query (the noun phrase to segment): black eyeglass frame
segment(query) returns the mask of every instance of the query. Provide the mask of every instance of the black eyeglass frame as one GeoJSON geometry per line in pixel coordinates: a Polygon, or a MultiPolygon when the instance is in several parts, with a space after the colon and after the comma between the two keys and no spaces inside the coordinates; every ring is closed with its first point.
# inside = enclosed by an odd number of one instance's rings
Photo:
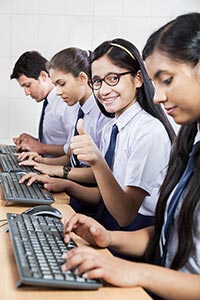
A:
{"type": "Polygon", "coordinates": [[[119,73],[111,72],[107,74],[102,78],[98,78],[99,83],[99,87],[98,88],[94,88],[94,84],[93,80],[89,80],[88,83],[88,84],[92,90],[98,90],[102,87],[102,83],[104,82],[108,85],[111,86],[115,86],[119,83],[121,76],[122,76],[133,73],[135,72],[131,71],[125,71],[127,72],[119,73]],[[117,82],[113,84],[111,84],[107,82],[106,81],[106,77],[110,76],[111,75],[115,75],[117,78],[117,82]]]}

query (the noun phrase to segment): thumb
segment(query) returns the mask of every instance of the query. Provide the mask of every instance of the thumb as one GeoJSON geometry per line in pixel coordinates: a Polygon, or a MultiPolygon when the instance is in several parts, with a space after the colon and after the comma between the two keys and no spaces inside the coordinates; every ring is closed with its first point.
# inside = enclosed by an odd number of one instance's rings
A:
{"type": "Polygon", "coordinates": [[[84,128],[84,124],[83,119],[79,119],[77,123],[77,130],[79,135],[83,135],[87,133],[85,131],[84,128]]]}

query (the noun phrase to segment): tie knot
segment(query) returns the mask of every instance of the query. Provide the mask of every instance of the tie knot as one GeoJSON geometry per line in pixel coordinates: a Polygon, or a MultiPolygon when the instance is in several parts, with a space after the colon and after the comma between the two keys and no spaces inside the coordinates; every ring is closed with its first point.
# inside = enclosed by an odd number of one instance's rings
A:
{"type": "Polygon", "coordinates": [[[114,135],[118,134],[118,128],[116,124],[114,124],[112,128],[112,134],[114,135]]]}
{"type": "Polygon", "coordinates": [[[48,100],[45,98],[43,105],[45,108],[48,104],[48,100]]]}

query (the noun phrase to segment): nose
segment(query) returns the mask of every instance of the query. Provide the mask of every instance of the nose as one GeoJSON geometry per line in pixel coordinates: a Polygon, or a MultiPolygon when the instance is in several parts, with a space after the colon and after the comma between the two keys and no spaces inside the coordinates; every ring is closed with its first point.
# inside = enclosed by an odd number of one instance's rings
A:
{"type": "Polygon", "coordinates": [[[58,95],[62,95],[63,93],[63,91],[61,87],[57,86],[56,87],[56,94],[58,95]]]}
{"type": "Polygon", "coordinates": [[[24,88],[25,95],[28,96],[31,94],[30,90],[28,88],[24,88]]]}
{"type": "Polygon", "coordinates": [[[163,103],[167,101],[167,98],[165,92],[163,90],[155,89],[154,98],[154,102],[155,104],[159,104],[163,103]]]}
{"type": "Polygon", "coordinates": [[[106,95],[110,93],[112,89],[112,87],[107,84],[103,81],[102,80],[102,85],[100,89],[99,88],[99,93],[102,95],[106,95]]]}

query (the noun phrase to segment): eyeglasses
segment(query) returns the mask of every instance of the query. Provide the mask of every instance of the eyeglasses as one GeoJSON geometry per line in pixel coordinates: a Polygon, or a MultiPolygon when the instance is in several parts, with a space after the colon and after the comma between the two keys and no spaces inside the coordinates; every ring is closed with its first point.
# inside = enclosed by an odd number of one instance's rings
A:
{"type": "Polygon", "coordinates": [[[102,78],[96,77],[95,77],[91,80],[88,81],[89,86],[94,90],[99,90],[101,88],[103,80],[107,85],[111,86],[115,86],[119,83],[121,76],[125,76],[124,75],[133,73],[133,71],[126,71],[128,72],[118,73],[112,73],[114,72],[109,73],[102,78]]]}

